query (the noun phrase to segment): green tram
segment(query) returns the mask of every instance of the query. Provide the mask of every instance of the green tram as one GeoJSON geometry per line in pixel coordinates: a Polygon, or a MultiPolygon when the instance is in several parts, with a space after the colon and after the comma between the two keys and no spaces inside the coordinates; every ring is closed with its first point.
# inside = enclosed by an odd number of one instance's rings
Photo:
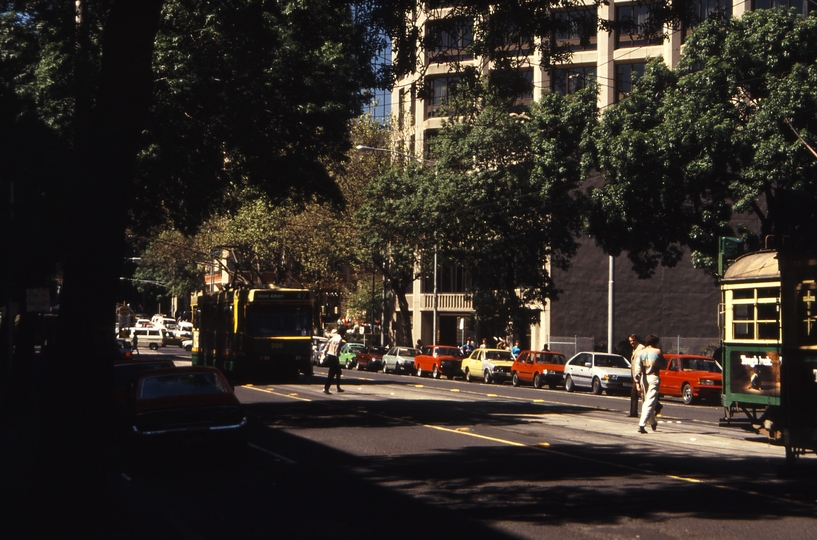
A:
{"type": "Polygon", "coordinates": [[[817,257],[804,254],[781,254],[771,249],[739,256],[725,272],[721,281],[722,299],[723,357],[723,405],[726,413],[720,425],[737,425],[749,423],[756,429],[765,428],[773,443],[785,446],[788,465],[797,457],[817,448],[817,257]]]}
{"type": "Polygon", "coordinates": [[[313,300],[309,289],[262,288],[235,288],[197,297],[194,301],[194,325],[192,355],[192,365],[216,366],[234,383],[262,383],[279,377],[297,377],[298,373],[312,374],[311,352],[311,327],[313,300]]]}

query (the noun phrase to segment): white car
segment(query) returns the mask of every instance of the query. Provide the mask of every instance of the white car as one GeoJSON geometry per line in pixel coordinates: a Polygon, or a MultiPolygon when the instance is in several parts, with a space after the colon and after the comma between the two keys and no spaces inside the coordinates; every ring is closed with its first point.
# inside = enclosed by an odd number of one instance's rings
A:
{"type": "Polygon", "coordinates": [[[192,339],[188,339],[181,342],[181,347],[182,347],[187,351],[192,351],[193,341],[192,339]]]}
{"type": "Polygon", "coordinates": [[[414,362],[415,357],[421,353],[419,349],[408,347],[392,347],[382,358],[384,373],[394,372],[395,373],[407,373],[411,374],[415,373],[414,362]]]}
{"type": "Polygon", "coordinates": [[[571,358],[565,366],[565,388],[569,393],[580,387],[590,388],[597,395],[605,391],[609,394],[616,393],[629,393],[632,386],[632,375],[629,361],[622,356],[615,354],[592,352],[580,352],[571,358]]]}

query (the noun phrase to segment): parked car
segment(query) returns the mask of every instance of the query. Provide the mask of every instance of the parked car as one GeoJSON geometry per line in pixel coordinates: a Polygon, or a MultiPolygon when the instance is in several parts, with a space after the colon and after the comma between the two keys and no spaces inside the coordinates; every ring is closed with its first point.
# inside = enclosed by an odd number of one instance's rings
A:
{"type": "Polygon", "coordinates": [[[414,358],[415,375],[420,376],[430,373],[432,377],[438,378],[443,374],[449,379],[462,374],[461,368],[462,358],[461,350],[457,346],[439,345],[430,345],[422,348],[421,353],[414,358]]]}
{"type": "Polygon", "coordinates": [[[182,340],[181,347],[182,347],[187,351],[192,351],[193,344],[193,340],[191,339],[187,339],[183,341],[182,340]]]}
{"type": "Polygon", "coordinates": [[[382,366],[382,357],[389,349],[385,347],[377,346],[370,346],[357,353],[356,358],[356,365],[358,370],[379,371],[382,366]]]}
{"type": "Polygon", "coordinates": [[[397,373],[408,373],[413,374],[415,371],[414,362],[417,355],[421,353],[419,349],[407,347],[392,347],[382,358],[384,373],[394,372],[397,373]]]}
{"type": "Polygon", "coordinates": [[[630,364],[624,357],[616,354],[589,352],[580,352],[571,358],[564,367],[565,381],[565,388],[569,393],[580,387],[590,388],[597,395],[606,390],[607,394],[629,392],[632,386],[632,378],[630,364]]]}
{"type": "Polygon", "coordinates": [[[684,403],[689,404],[698,399],[719,399],[722,391],[722,368],[713,358],[704,356],[680,354],[664,354],[666,368],[660,371],[660,395],[682,397],[684,403]]]}
{"type": "Polygon", "coordinates": [[[338,354],[340,365],[350,369],[355,366],[357,353],[362,351],[365,347],[363,343],[344,343],[342,346],[338,354]]]}
{"type": "Polygon", "coordinates": [[[132,346],[130,342],[126,340],[122,339],[116,339],[116,343],[122,360],[129,360],[133,355],[132,346]]]}
{"type": "Polygon", "coordinates": [[[185,450],[197,450],[201,448],[216,448],[238,452],[247,446],[247,418],[239,401],[224,375],[216,367],[194,366],[143,371],[138,374],[132,386],[129,423],[132,448],[138,452],[175,450],[181,448],[185,450]]]}
{"type": "Polygon", "coordinates": [[[552,389],[564,383],[564,370],[567,360],[563,353],[552,351],[540,351],[522,350],[512,365],[512,381],[514,386],[518,386],[522,383],[532,383],[535,388],[541,388],[545,385],[552,389]]]}
{"type": "Polygon", "coordinates": [[[169,360],[157,360],[138,361],[131,360],[115,363],[113,367],[113,375],[114,413],[118,428],[122,428],[126,422],[128,410],[128,396],[132,385],[135,381],[136,376],[140,373],[148,370],[174,368],[175,366],[173,362],[169,360]]]}
{"type": "Polygon", "coordinates": [[[511,379],[512,368],[514,361],[512,353],[508,350],[494,349],[489,349],[476,349],[466,358],[462,362],[461,368],[464,374],[466,381],[481,380],[488,384],[495,381],[502,381],[511,379]]]}

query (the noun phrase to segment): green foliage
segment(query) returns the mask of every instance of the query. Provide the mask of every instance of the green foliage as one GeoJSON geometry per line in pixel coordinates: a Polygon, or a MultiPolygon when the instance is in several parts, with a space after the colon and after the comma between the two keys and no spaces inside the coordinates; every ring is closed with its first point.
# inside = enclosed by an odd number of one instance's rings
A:
{"type": "Polygon", "coordinates": [[[590,230],[606,252],[616,255],[625,250],[641,276],[651,275],[659,263],[670,267],[680,260],[683,245],[692,249],[694,263],[713,272],[718,236],[734,236],[728,221],[737,213],[753,213],[761,223],[760,235],[804,235],[812,225],[802,217],[814,214],[816,159],[809,147],[815,145],[814,129],[817,112],[817,20],[781,10],[759,10],[731,20],[710,19],[698,27],[687,42],[679,68],[671,73],[659,60],[650,64],[643,78],[635,82],[632,94],[607,111],[587,146],[592,147],[596,164],[608,183],[592,192],[594,207],[590,217],[590,230]]]}

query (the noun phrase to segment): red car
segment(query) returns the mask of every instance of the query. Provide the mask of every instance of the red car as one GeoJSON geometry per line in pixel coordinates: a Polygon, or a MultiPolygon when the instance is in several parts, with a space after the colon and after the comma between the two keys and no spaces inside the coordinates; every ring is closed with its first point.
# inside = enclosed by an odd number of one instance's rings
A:
{"type": "Polygon", "coordinates": [[[414,360],[415,373],[418,377],[428,373],[434,378],[438,378],[443,375],[450,379],[457,375],[461,375],[462,353],[458,347],[446,345],[431,345],[422,347],[422,353],[416,356],[414,360]]]}
{"type": "Polygon", "coordinates": [[[512,366],[512,381],[514,386],[519,386],[522,382],[531,383],[538,389],[545,385],[552,389],[564,383],[564,365],[567,360],[563,353],[551,351],[537,351],[525,350],[520,352],[512,366]]]}
{"type": "Polygon", "coordinates": [[[666,361],[666,369],[660,371],[660,395],[683,397],[684,404],[689,404],[698,399],[718,399],[722,390],[722,368],[713,358],[704,356],[681,354],[663,354],[666,361]]]}
{"type": "Polygon", "coordinates": [[[239,401],[224,375],[217,368],[202,366],[193,366],[143,371],[137,375],[132,388],[130,410],[130,435],[136,451],[167,450],[170,445],[191,450],[210,447],[217,447],[230,451],[239,451],[246,447],[247,437],[247,418],[239,401]]]}
{"type": "Polygon", "coordinates": [[[358,370],[379,371],[382,367],[382,356],[387,353],[389,349],[387,347],[373,346],[369,346],[356,354],[356,365],[358,370]]]}

